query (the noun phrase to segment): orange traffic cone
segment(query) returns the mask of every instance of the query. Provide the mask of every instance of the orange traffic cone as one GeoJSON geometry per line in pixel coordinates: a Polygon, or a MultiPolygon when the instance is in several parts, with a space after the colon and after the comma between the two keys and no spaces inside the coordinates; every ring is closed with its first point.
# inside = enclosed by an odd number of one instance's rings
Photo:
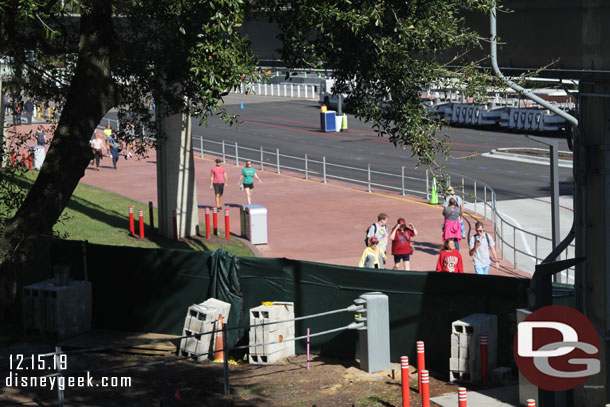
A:
{"type": "Polygon", "coordinates": [[[223,318],[221,313],[219,317],[216,329],[217,331],[215,335],[215,340],[214,355],[213,362],[224,362],[223,338],[223,331],[222,333],[223,325],[223,318]]]}

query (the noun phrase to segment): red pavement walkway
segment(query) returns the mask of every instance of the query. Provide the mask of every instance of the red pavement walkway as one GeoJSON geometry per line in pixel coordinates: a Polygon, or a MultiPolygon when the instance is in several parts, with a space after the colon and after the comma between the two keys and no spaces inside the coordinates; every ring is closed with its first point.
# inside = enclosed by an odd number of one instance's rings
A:
{"type": "MultiPolygon", "coordinates": [[[[318,180],[305,180],[301,174],[287,173],[278,174],[272,171],[261,171],[254,163],[262,183],[255,182],[253,202],[268,208],[269,244],[256,246],[263,257],[281,257],[350,266],[356,266],[363,250],[365,230],[376,218],[379,211],[389,214],[389,223],[392,227],[397,218],[403,217],[416,226],[419,234],[414,240],[415,252],[411,260],[411,271],[434,271],[441,243],[442,207],[426,204],[422,199],[412,196],[402,196],[383,191],[369,193],[352,184],[333,181],[325,184],[318,180]]],[[[134,158],[125,160],[121,157],[116,171],[112,169],[110,158],[104,158],[100,172],[89,169],[81,181],[143,202],[151,201],[156,205],[156,169],[154,154],[151,158],[139,160],[134,158]]],[[[209,188],[210,171],[215,157],[195,158],[198,202],[200,208],[200,223],[204,219],[203,208],[214,204],[213,192],[209,188]]],[[[230,210],[231,219],[239,220],[239,206],[247,203],[245,193],[239,190],[238,183],[241,168],[229,162],[224,165],[227,170],[229,182],[225,189],[223,204],[230,210]]],[[[514,270],[508,262],[502,261],[500,270],[491,269],[491,274],[521,276],[525,274],[514,270]]],[[[463,240],[461,250],[467,272],[475,272],[463,240]]],[[[466,218],[467,228],[474,227],[474,217],[470,214],[466,218]]],[[[234,228],[239,228],[239,221],[233,221],[234,228]]],[[[389,267],[393,267],[393,259],[388,259],[389,267]]]]}
{"type": "MultiPolygon", "coordinates": [[[[283,171],[281,175],[269,170],[262,171],[254,164],[262,183],[255,182],[253,202],[268,208],[269,244],[256,246],[263,257],[281,257],[350,266],[357,266],[364,247],[365,231],[381,211],[389,214],[389,228],[401,217],[414,224],[418,232],[413,242],[415,251],[411,258],[411,271],[434,271],[441,244],[442,207],[430,205],[420,198],[413,196],[403,196],[381,190],[370,193],[356,185],[332,180],[325,184],[316,179],[305,180],[303,175],[283,171]]],[[[151,151],[151,157],[144,159],[133,158],[126,160],[121,156],[117,170],[112,169],[111,158],[103,158],[99,172],[89,167],[80,181],[145,203],[151,200],[156,207],[157,193],[155,154],[151,151]]],[[[229,162],[225,164],[229,181],[225,189],[223,204],[229,209],[233,227],[239,229],[239,207],[247,202],[244,192],[240,191],[237,183],[241,168],[229,162]]],[[[200,222],[204,221],[203,208],[214,205],[214,194],[209,188],[210,172],[215,157],[208,156],[204,158],[195,157],[197,195],[200,209],[200,222]]],[[[500,269],[490,268],[490,274],[510,276],[528,276],[503,260],[500,269]]],[[[474,273],[471,259],[468,255],[467,244],[463,239],[460,251],[465,263],[465,272],[474,273]]],[[[467,213],[465,220],[467,231],[474,228],[474,221],[483,219],[467,213]]],[[[28,133],[34,126],[19,126],[19,133],[28,133]]],[[[388,267],[393,267],[393,260],[388,247],[388,267]]],[[[488,221],[484,221],[487,230],[492,230],[488,221]]]]}

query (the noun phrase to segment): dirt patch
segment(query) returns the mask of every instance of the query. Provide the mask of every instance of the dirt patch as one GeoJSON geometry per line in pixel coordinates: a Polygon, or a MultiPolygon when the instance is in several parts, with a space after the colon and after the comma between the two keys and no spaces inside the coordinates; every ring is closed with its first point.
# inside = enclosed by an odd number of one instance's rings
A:
{"type": "MultiPolygon", "coordinates": [[[[289,358],[276,365],[250,365],[243,362],[229,367],[230,395],[224,395],[223,365],[209,362],[198,363],[171,355],[157,356],[120,353],[115,351],[106,353],[85,353],[68,355],[68,369],[63,376],[87,376],[87,370],[93,379],[94,388],[69,387],[65,391],[65,406],[221,406],[388,406],[401,406],[400,366],[393,364],[393,370],[374,374],[369,374],[359,369],[356,361],[346,361],[314,356],[310,362],[310,371],[304,354],[289,358]],[[111,388],[102,387],[101,377],[128,377],[131,382],[130,386],[111,388]]],[[[3,387],[0,393],[0,406],[16,405],[48,406],[57,404],[57,390],[17,387],[3,387]]],[[[8,353],[30,352],[41,353],[46,345],[28,345],[21,343],[2,349],[3,360],[0,373],[3,383],[8,374],[8,353]]],[[[451,392],[457,392],[457,386],[431,378],[431,397],[451,392]]],[[[421,399],[417,392],[417,375],[410,374],[411,406],[421,406],[421,399]]],[[[34,371],[21,371],[20,376],[35,376],[39,374],[34,371]]]]}

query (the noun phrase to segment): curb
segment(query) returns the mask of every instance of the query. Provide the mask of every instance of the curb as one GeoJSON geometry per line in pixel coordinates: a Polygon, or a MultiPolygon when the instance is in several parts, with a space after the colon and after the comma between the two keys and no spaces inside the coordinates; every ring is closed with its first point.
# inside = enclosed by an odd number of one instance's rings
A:
{"type": "MultiPolygon", "coordinates": [[[[492,149],[491,152],[480,154],[486,157],[502,159],[514,161],[525,162],[543,165],[550,165],[550,158],[539,157],[535,157],[526,155],[511,153],[500,151],[502,149],[492,149]]],[[[559,159],[557,164],[561,167],[568,168],[572,168],[573,164],[572,161],[568,160],[559,159]]]]}

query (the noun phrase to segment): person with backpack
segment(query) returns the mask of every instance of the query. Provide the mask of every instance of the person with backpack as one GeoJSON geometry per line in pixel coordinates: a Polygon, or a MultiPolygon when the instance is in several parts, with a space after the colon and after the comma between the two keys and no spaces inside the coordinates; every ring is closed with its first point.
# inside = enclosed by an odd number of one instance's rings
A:
{"type": "Polygon", "coordinates": [[[385,261],[385,253],[381,252],[378,244],[379,242],[376,237],[370,237],[369,240],[369,244],[364,250],[359,263],[359,267],[380,269],[385,261]]]}
{"type": "Polygon", "coordinates": [[[484,230],[484,225],[480,222],[476,222],[475,227],[475,235],[470,237],[469,242],[469,255],[473,257],[473,263],[476,273],[482,275],[487,275],[488,273],[491,262],[490,253],[491,252],[496,269],[499,267],[498,257],[495,250],[495,242],[484,230]]]}
{"type": "Polygon", "coordinates": [[[381,261],[380,266],[381,269],[385,268],[385,264],[387,241],[388,240],[387,223],[388,215],[384,213],[380,213],[378,216],[378,221],[374,223],[367,229],[366,234],[365,245],[369,246],[369,239],[373,237],[377,238],[378,242],[378,247],[383,256],[380,256],[381,261]]]}
{"type": "Polygon", "coordinates": [[[412,223],[406,224],[405,218],[399,218],[390,235],[390,239],[392,242],[392,254],[394,258],[394,265],[393,270],[397,270],[400,262],[402,261],[406,272],[410,270],[410,257],[413,251],[410,243],[413,237],[417,235],[417,231],[412,223]]]}

